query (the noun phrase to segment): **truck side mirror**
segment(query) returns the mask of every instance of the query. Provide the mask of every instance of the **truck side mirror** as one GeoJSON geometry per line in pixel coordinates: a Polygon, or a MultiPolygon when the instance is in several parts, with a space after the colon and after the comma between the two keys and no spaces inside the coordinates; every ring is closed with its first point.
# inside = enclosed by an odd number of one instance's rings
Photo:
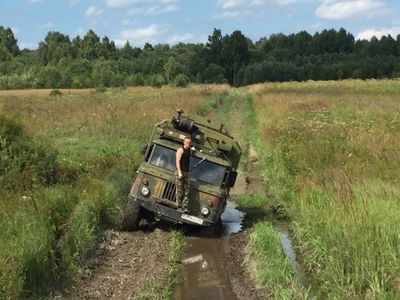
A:
{"type": "Polygon", "coordinates": [[[148,144],[143,144],[141,147],[140,154],[144,156],[147,150],[148,146],[148,144]]]}
{"type": "Polygon", "coordinates": [[[227,186],[229,187],[233,187],[236,181],[237,176],[237,172],[235,171],[230,171],[228,175],[227,182],[227,186]]]}

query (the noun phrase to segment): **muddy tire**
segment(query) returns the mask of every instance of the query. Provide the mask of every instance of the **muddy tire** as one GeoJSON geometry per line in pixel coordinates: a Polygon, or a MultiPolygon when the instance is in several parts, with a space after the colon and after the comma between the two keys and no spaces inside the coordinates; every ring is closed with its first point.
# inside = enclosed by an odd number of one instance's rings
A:
{"type": "Polygon", "coordinates": [[[128,198],[128,200],[125,206],[123,211],[122,226],[122,230],[127,231],[132,231],[137,230],[139,223],[141,219],[142,212],[141,211],[141,206],[131,198],[128,198]]]}

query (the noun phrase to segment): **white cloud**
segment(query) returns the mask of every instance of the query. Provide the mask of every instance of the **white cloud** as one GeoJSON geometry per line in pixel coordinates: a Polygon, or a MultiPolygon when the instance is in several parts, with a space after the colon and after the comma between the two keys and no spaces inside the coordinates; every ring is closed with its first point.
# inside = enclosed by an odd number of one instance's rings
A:
{"type": "Polygon", "coordinates": [[[89,17],[95,16],[99,16],[102,15],[103,11],[103,10],[100,9],[95,6],[91,6],[86,10],[85,15],[89,17]]]}
{"type": "Polygon", "coordinates": [[[167,33],[168,29],[155,24],[149,26],[144,28],[139,28],[126,30],[121,32],[118,37],[114,39],[115,43],[119,46],[124,45],[127,40],[136,45],[143,45],[147,42],[154,43],[156,42],[156,38],[161,36],[161,35],[167,33]]]}
{"type": "Polygon", "coordinates": [[[40,25],[39,24],[39,28],[44,29],[50,29],[54,27],[54,24],[51,22],[49,21],[44,23],[40,25]]]}
{"type": "Polygon", "coordinates": [[[24,48],[28,49],[33,50],[37,49],[38,45],[30,42],[18,42],[18,45],[20,49],[26,49],[24,48]]]}
{"type": "Polygon", "coordinates": [[[357,15],[373,12],[384,7],[385,3],[381,1],[373,0],[344,0],[340,1],[332,0],[323,0],[321,5],[316,9],[316,15],[321,18],[330,19],[344,19],[353,17],[357,15]]]}
{"type": "Polygon", "coordinates": [[[73,35],[74,36],[79,36],[77,35],[82,36],[83,36],[85,32],[82,28],[77,28],[73,35]]]}
{"type": "Polygon", "coordinates": [[[362,40],[363,39],[369,40],[374,36],[378,38],[382,38],[380,37],[385,36],[391,35],[394,39],[395,38],[400,34],[400,27],[394,27],[390,28],[382,28],[378,29],[374,28],[367,29],[357,34],[356,39],[362,40]]]}
{"type": "Polygon", "coordinates": [[[145,2],[149,2],[149,0],[106,0],[106,2],[107,6],[112,7],[123,7],[128,6],[134,4],[142,3],[145,2]]]}
{"type": "Polygon", "coordinates": [[[174,5],[175,4],[171,4],[163,7],[159,6],[154,6],[146,8],[136,8],[128,10],[127,14],[130,15],[139,15],[144,16],[157,15],[165,13],[169,13],[178,10],[178,6],[174,5]]]}
{"type": "Polygon", "coordinates": [[[28,0],[26,1],[30,4],[34,4],[39,3],[44,1],[42,0],[28,0]]]}
{"type": "Polygon", "coordinates": [[[207,41],[208,37],[207,35],[194,35],[190,33],[186,33],[181,35],[176,35],[172,36],[167,39],[167,43],[171,45],[177,44],[181,42],[184,43],[204,43],[207,41]]]}
{"type": "Polygon", "coordinates": [[[300,1],[298,0],[217,0],[217,4],[223,8],[224,9],[230,9],[242,6],[260,6],[269,4],[282,5],[288,5],[300,1]]]}
{"type": "Polygon", "coordinates": [[[241,13],[243,12],[236,10],[226,10],[219,14],[214,15],[212,18],[213,19],[217,19],[232,18],[236,18],[243,14],[241,13]]]}

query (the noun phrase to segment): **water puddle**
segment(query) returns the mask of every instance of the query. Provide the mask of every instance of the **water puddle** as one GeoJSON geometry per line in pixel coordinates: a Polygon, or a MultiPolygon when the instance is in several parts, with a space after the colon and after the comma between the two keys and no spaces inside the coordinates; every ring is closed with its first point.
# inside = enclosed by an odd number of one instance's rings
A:
{"type": "Polygon", "coordinates": [[[201,234],[197,236],[187,236],[186,240],[186,244],[182,261],[182,266],[176,289],[172,299],[178,300],[195,299],[223,299],[236,300],[237,298],[232,289],[228,276],[225,271],[223,264],[225,256],[229,253],[230,247],[228,238],[230,234],[239,232],[242,228],[242,222],[244,217],[244,213],[238,210],[233,202],[228,201],[225,211],[221,217],[223,224],[223,231],[219,235],[201,234]]]}
{"type": "Polygon", "coordinates": [[[289,262],[292,266],[295,274],[299,280],[302,285],[304,286],[304,277],[305,275],[296,257],[296,254],[291,237],[290,236],[288,224],[284,222],[280,222],[276,221],[274,224],[275,228],[279,235],[281,244],[283,251],[287,258],[289,262]]]}
{"type": "Polygon", "coordinates": [[[236,204],[230,201],[228,201],[224,212],[221,216],[221,217],[223,224],[223,235],[225,236],[229,236],[230,234],[237,233],[242,230],[243,220],[245,215],[243,211],[238,210],[236,204]]]}
{"type": "Polygon", "coordinates": [[[273,224],[280,238],[280,242],[284,253],[292,267],[296,277],[303,290],[306,292],[308,300],[315,299],[316,294],[307,278],[307,275],[304,269],[299,262],[297,258],[296,252],[293,245],[293,242],[290,235],[289,228],[289,224],[283,221],[273,220],[273,224]]]}

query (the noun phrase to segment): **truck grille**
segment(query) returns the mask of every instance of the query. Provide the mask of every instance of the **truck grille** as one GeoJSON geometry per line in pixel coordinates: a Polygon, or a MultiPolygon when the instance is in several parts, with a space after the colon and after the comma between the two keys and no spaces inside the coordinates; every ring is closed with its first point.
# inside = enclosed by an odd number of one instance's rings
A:
{"type": "Polygon", "coordinates": [[[174,202],[176,201],[176,187],[174,182],[162,180],[158,180],[157,184],[156,184],[154,196],[157,198],[174,202]]]}
{"type": "Polygon", "coordinates": [[[163,190],[162,197],[160,198],[165,199],[166,199],[170,201],[176,201],[175,195],[176,193],[176,188],[174,183],[170,182],[165,182],[165,186],[163,190]]]}

